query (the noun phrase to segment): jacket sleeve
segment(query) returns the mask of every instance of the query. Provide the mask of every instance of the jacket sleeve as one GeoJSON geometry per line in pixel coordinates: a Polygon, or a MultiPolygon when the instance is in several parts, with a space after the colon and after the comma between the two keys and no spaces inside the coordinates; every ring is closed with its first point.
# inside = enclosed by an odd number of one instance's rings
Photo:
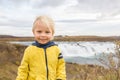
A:
{"type": "Polygon", "coordinates": [[[66,74],[65,65],[65,61],[62,55],[62,53],[60,53],[58,57],[58,61],[57,72],[57,79],[55,80],[66,80],[66,74]]]}
{"type": "Polygon", "coordinates": [[[21,63],[21,64],[18,69],[18,74],[16,80],[27,80],[29,68],[28,70],[29,67],[28,62],[29,61],[28,58],[28,52],[25,50],[21,63]]]}

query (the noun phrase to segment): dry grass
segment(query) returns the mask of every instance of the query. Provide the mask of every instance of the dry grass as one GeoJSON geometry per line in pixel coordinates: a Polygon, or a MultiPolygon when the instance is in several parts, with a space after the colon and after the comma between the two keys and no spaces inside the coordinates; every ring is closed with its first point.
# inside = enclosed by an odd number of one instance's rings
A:
{"type": "Polygon", "coordinates": [[[56,36],[55,39],[55,41],[113,41],[117,39],[112,37],[108,37],[94,36],[56,36]]]}
{"type": "Polygon", "coordinates": [[[25,46],[19,45],[14,45],[7,43],[0,43],[0,80],[15,80],[15,78],[17,74],[16,74],[18,66],[20,63],[21,57],[22,59],[22,54],[25,48],[25,46]]]}
{"type": "Polygon", "coordinates": [[[32,37],[3,37],[5,38],[0,38],[0,42],[13,41],[33,41],[35,39],[32,37]]]}
{"type": "MultiPolygon", "coordinates": [[[[120,38],[118,37],[108,37],[94,36],[55,36],[54,39],[54,41],[111,41],[120,40],[120,38]]],[[[6,37],[3,36],[1,37],[0,38],[0,42],[9,41],[32,41],[35,39],[32,37],[15,37],[11,36],[13,37],[9,36],[10,37],[6,36],[8,37],[4,36],[6,37]]]]}

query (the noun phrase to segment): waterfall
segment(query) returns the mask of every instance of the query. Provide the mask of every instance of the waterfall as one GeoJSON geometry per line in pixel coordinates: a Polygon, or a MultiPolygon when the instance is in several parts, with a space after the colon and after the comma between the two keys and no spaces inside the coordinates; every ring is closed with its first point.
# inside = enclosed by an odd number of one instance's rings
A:
{"type": "Polygon", "coordinates": [[[104,53],[114,53],[115,45],[113,42],[58,42],[58,44],[60,48],[61,49],[64,56],[65,57],[88,57],[86,58],[91,57],[92,57],[99,54],[104,53]]]}

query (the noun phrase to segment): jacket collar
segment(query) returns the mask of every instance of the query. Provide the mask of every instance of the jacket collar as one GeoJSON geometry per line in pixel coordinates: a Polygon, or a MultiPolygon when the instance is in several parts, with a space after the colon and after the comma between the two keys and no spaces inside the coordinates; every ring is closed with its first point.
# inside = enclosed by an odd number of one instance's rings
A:
{"type": "Polygon", "coordinates": [[[45,44],[41,44],[36,41],[33,43],[31,44],[40,48],[44,48],[45,49],[51,46],[58,45],[56,44],[52,41],[49,42],[45,44]]]}

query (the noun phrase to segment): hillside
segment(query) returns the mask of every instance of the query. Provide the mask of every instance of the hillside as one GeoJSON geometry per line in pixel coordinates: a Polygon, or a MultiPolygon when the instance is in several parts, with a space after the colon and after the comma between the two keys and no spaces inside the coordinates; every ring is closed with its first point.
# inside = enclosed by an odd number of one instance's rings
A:
{"type": "Polygon", "coordinates": [[[22,55],[21,53],[23,53],[23,51],[25,48],[25,46],[19,45],[12,45],[8,43],[0,43],[0,80],[15,80],[16,74],[17,69],[21,59],[22,55]]]}
{"type": "Polygon", "coordinates": [[[8,35],[0,35],[0,38],[12,38],[16,36],[8,35]]]}
{"type": "MultiPolygon", "coordinates": [[[[15,79],[17,75],[17,71],[18,67],[20,64],[21,59],[23,54],[23,52],[26,47],[27,46],[24,46],[16,44],[4,43],[6,42],[2,43],[4,42],[1,43],[0,41],[0,80],[15,80],[15,79]]],[[[91,76],[95,76],[96,73],[93,72],[94,69],[103,69],[103,67],[92,65],[83,65],[71,63],[66,63],[66,64],[67,80],[77,80],[81,79],[82,80],[86,80],[83,78],[87,77],[89,77],[85,75],[87,74],[92,78],[91,76]]],[[[91,80],[95,80],[93,79],[88,79],[91,80]]],[[[100,75],[99,73],[96,74],[100,75]]]]}
{"type": "MultiPolygon", "coordinates": [[[[89,65],[91,64],[87,65],[88,64],[83,65],[74,63],[70,63],[66,62],[66,66],[67,80],[120,80],[120,70],[118,66],[118,68],[114,67],[114,63],[112,61],[111,65],[113,65],[113,67],[108,69],[107,67],[107,69],[101,66],[95,65],[89,65]]],[[[23,55],[23,53],[25,49],[27,46],[20,45],[16,44],[12,44],[5,42],[0,42],[0,80],[15,80],[15,79],[17,75],[17,70],[23,55]]],[[[110,59],[112,59],[111,57],[110,59]]],[[[115,65],[117,65],[116,63],[115,65]]]]}

